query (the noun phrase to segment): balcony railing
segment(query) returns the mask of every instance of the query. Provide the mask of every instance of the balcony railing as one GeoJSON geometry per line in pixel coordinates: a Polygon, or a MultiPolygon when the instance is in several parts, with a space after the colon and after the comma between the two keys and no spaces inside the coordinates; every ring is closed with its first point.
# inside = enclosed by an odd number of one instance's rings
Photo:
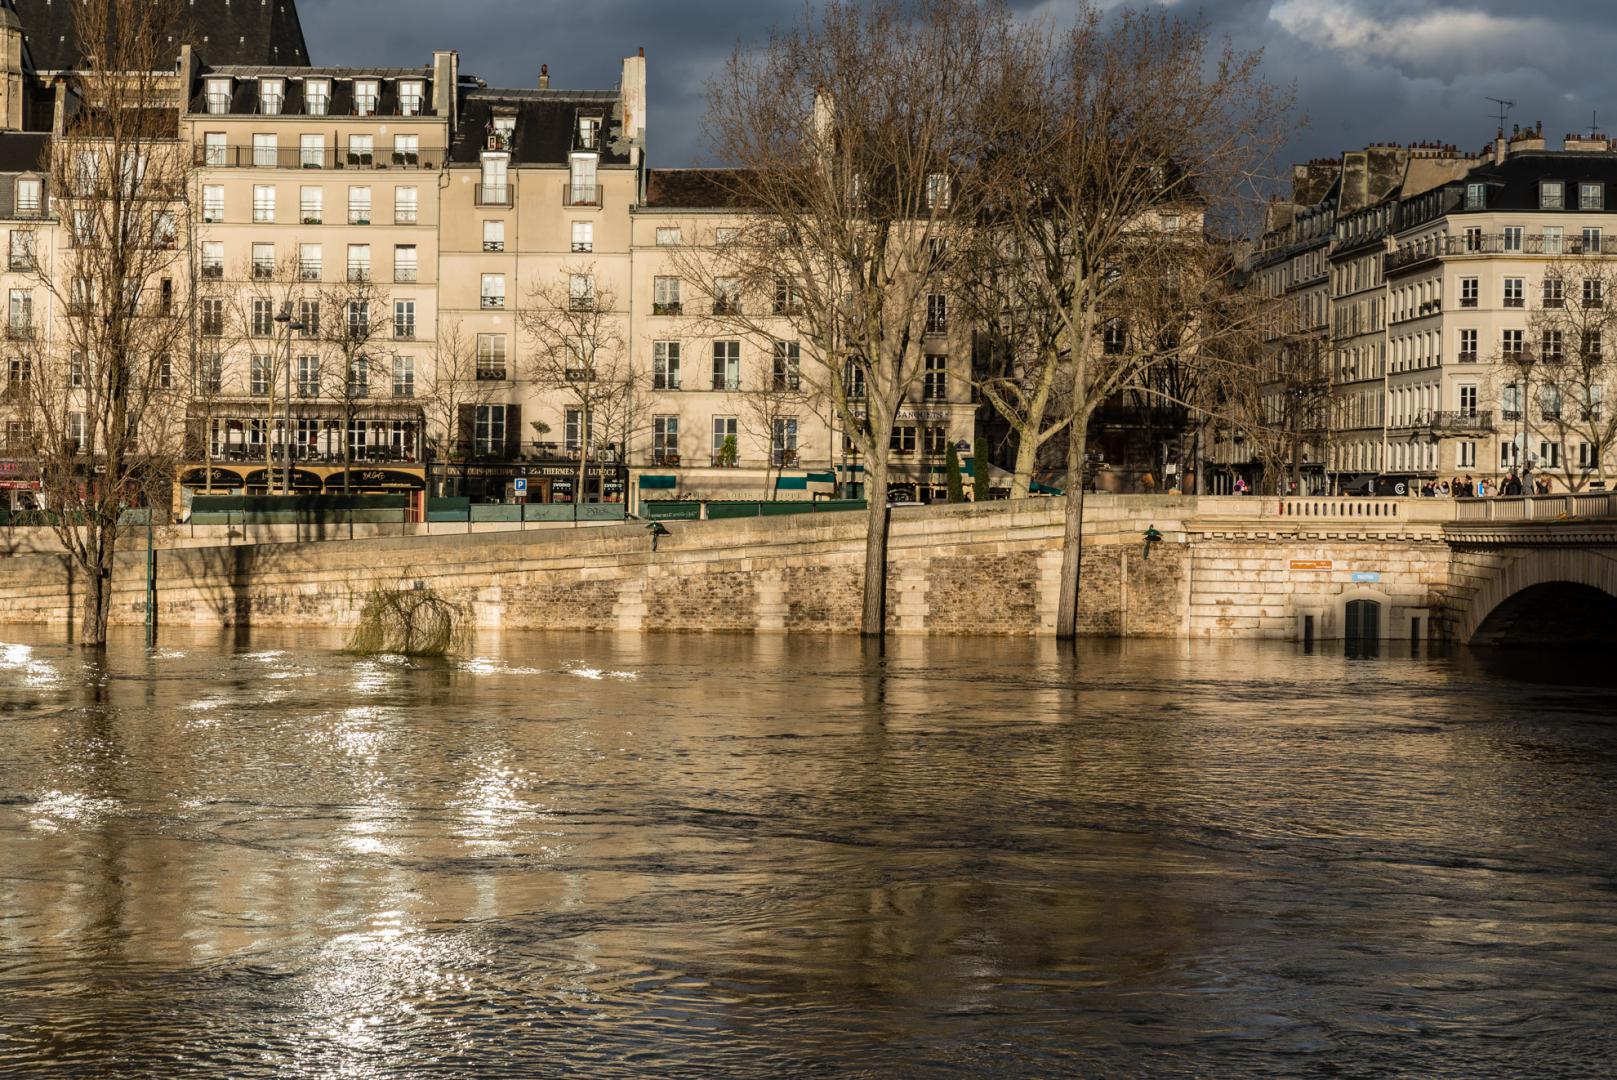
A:
{"type": "Polygon", "coordinates": [[[505,309],[505,295],[491,295],[485,294],[480,297],[480,307],[483,309],[505,309]]]}
{"type": "Polygon", "coordinates": [[[485,252],[502,252],[506,249],[504,241],[484,240],[482,250],[485,252]]]}
{"type": "Polygon", "coordinates": [[[603,188],[599,185],[576,185],[570,182],[565,182],[562,186],[562,197],[563,205],[567,207],[601,207],[603,200],[603,188]]]}
{"type": "Polygon", "coordinates": [[[21,341],[32,341],[35,335],[35,329],[31,323],[23,324],[12,324],[8,323],[5,328],[5,336],[8,340],[21,341]]]}
{"type": "Polygon", "coordinates": [[[357,283],[371,281],[371,269],[369,265],[349,264],[347,268],[347,281],[357,283]]]}
{"type": "Polygon", "coordinates": [[[198,166],[216,168],[258,168],[338,170],[439,169],[444,161],[444,151],[435,149],[397,152],[385,150],[367,152],[336,148],[307,148],[294,146],[270,148],[247,145],[208,146],[199,145],[194,148],[194,163],[198,166]]]}
{"type": "Polygon", "coordinates": [[[415,283],[418,279],[418,268],[415,266],[395,266],[394,279],[396,283],[415,283]]]}
{"type": "Polygon", "coordinates": [[[476,370],[476,380],[481,381],[504,381],[507,377],[507,368],[503,365],[496,366],[479,366],[476,370]]]}
{"type": "Polygon", "coordinates": [[[1493,411],[1462,410],[1453,411],[1430,411],[1417,418],[1416,426],[1425,427],[1435,432],[1489,432],[1494,430],[1493,411]]]}
{"type": "Polygon", "coordinates": [[[395,224],[402,225],[412,225],[418,223],[418,210],[414,209],[395,209],[395,224]]]}
{"type": "Polygon", "coordinates": [[[682,305],[679,301],[658,303],[654,302],[652,314],[670,316],[682,314],[682,305]]]}
{"type": "Polygon", "coordinates": [[[398,340],[414,340],[416,337],[416,329],[414,324],[402,325],[404,324],[395,324],[394,329],[394,338],[398,340]]]}
{"type": "Polygon", "coordinates": [[[476,184],[474,193],[476,205],[480,207],[511,207],[513,203],[513,188],[510,184],[496,186],[492,185],[476,184]]]}
{"type": "Polygon", "coordinates": [[[1466,363],[1474,363],[1478,362],[1478,353],[1475,351],[1462,351],[1458,353],[1458,362],[1463,364],[1466,363]]]}
{"type": "Polygon", "coordinates": [[[1545,237],[1541,235],[1520,237],[1520,242],[1507,247],[1503,233],[1467,237],[1463,235],[1436,237],[1408,244],[1386,257],[1386,271],[1394,271],[1441,257],[1507,254],[1515,255],[1576,256],[1602,255],[1602,240],[1591,237],[1587,242],[1581,237],[1545,237]]]}

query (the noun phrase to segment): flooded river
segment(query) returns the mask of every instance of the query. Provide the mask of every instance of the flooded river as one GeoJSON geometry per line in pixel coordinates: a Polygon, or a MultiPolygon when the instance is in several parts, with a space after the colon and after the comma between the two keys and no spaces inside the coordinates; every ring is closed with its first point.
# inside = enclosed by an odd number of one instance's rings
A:
{"type": "Polygon", "coordinates": [[[336,638],[257,631],[249,640],[173,631],[154,655],[129,636],[93,664],[46,631],[0,629],[0,1076],[201,1077],[874,1076],[1605,1076],[1617,1071],[1617,697],[1601,663],[1572,666],[1569,679],[1537,660],[1305,654],[1290,646],[1095,643],[1069,658],[1047,642],[898,641],[880,658],[851,641],[710,636],[512,635],[481,640],[474,658],[446,664],[345,657],[336,638]]]}

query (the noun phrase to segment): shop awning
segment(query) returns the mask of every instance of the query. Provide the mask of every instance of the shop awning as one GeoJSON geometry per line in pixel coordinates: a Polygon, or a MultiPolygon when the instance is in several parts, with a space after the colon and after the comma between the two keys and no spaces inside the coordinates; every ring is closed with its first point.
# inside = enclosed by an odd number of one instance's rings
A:
{"type": "Polygon", "coordinates": [[[638,479],[638,485],[641,490],[672,490],[677,488],[677,477],[672,475],[663,475],[641,474],[638,479]]]}

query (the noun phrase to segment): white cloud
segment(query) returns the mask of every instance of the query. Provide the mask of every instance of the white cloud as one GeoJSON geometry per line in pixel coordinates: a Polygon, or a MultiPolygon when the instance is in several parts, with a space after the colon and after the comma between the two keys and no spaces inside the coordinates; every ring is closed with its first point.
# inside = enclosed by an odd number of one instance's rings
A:
{"type": "Polygon", "coordinates": [[[1282,0],[1270,7],[1269,18],[1301,40],[1343,55],[1345,59],[1389,63],[1410,73],[1446,77],[1489,69],[1552,65],[1565,55],[1565,36],[1546,20],[1529,17],[1500,16],[1472,9],[1445,8],[1404,15],[1367,11],[1360,0],[1282,0]]]}

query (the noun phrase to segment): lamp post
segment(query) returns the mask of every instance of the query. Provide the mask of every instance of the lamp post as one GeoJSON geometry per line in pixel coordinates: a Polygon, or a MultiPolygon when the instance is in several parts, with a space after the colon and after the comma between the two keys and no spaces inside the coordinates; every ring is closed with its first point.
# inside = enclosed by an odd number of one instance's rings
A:
{"type": "Polygon", "coordinates": [[[291,343],[293,331],[301,331],[305,327],[301,321],[293,318],[291,301],[286,301],[278,314],[274,315],[274,321],[283,324],[285,331],[285,368],[283,374],[283,419],[282,444],[284,484],[283,494],[290,496],[293,490],[292,475],[291,434],[291,343]]]}

